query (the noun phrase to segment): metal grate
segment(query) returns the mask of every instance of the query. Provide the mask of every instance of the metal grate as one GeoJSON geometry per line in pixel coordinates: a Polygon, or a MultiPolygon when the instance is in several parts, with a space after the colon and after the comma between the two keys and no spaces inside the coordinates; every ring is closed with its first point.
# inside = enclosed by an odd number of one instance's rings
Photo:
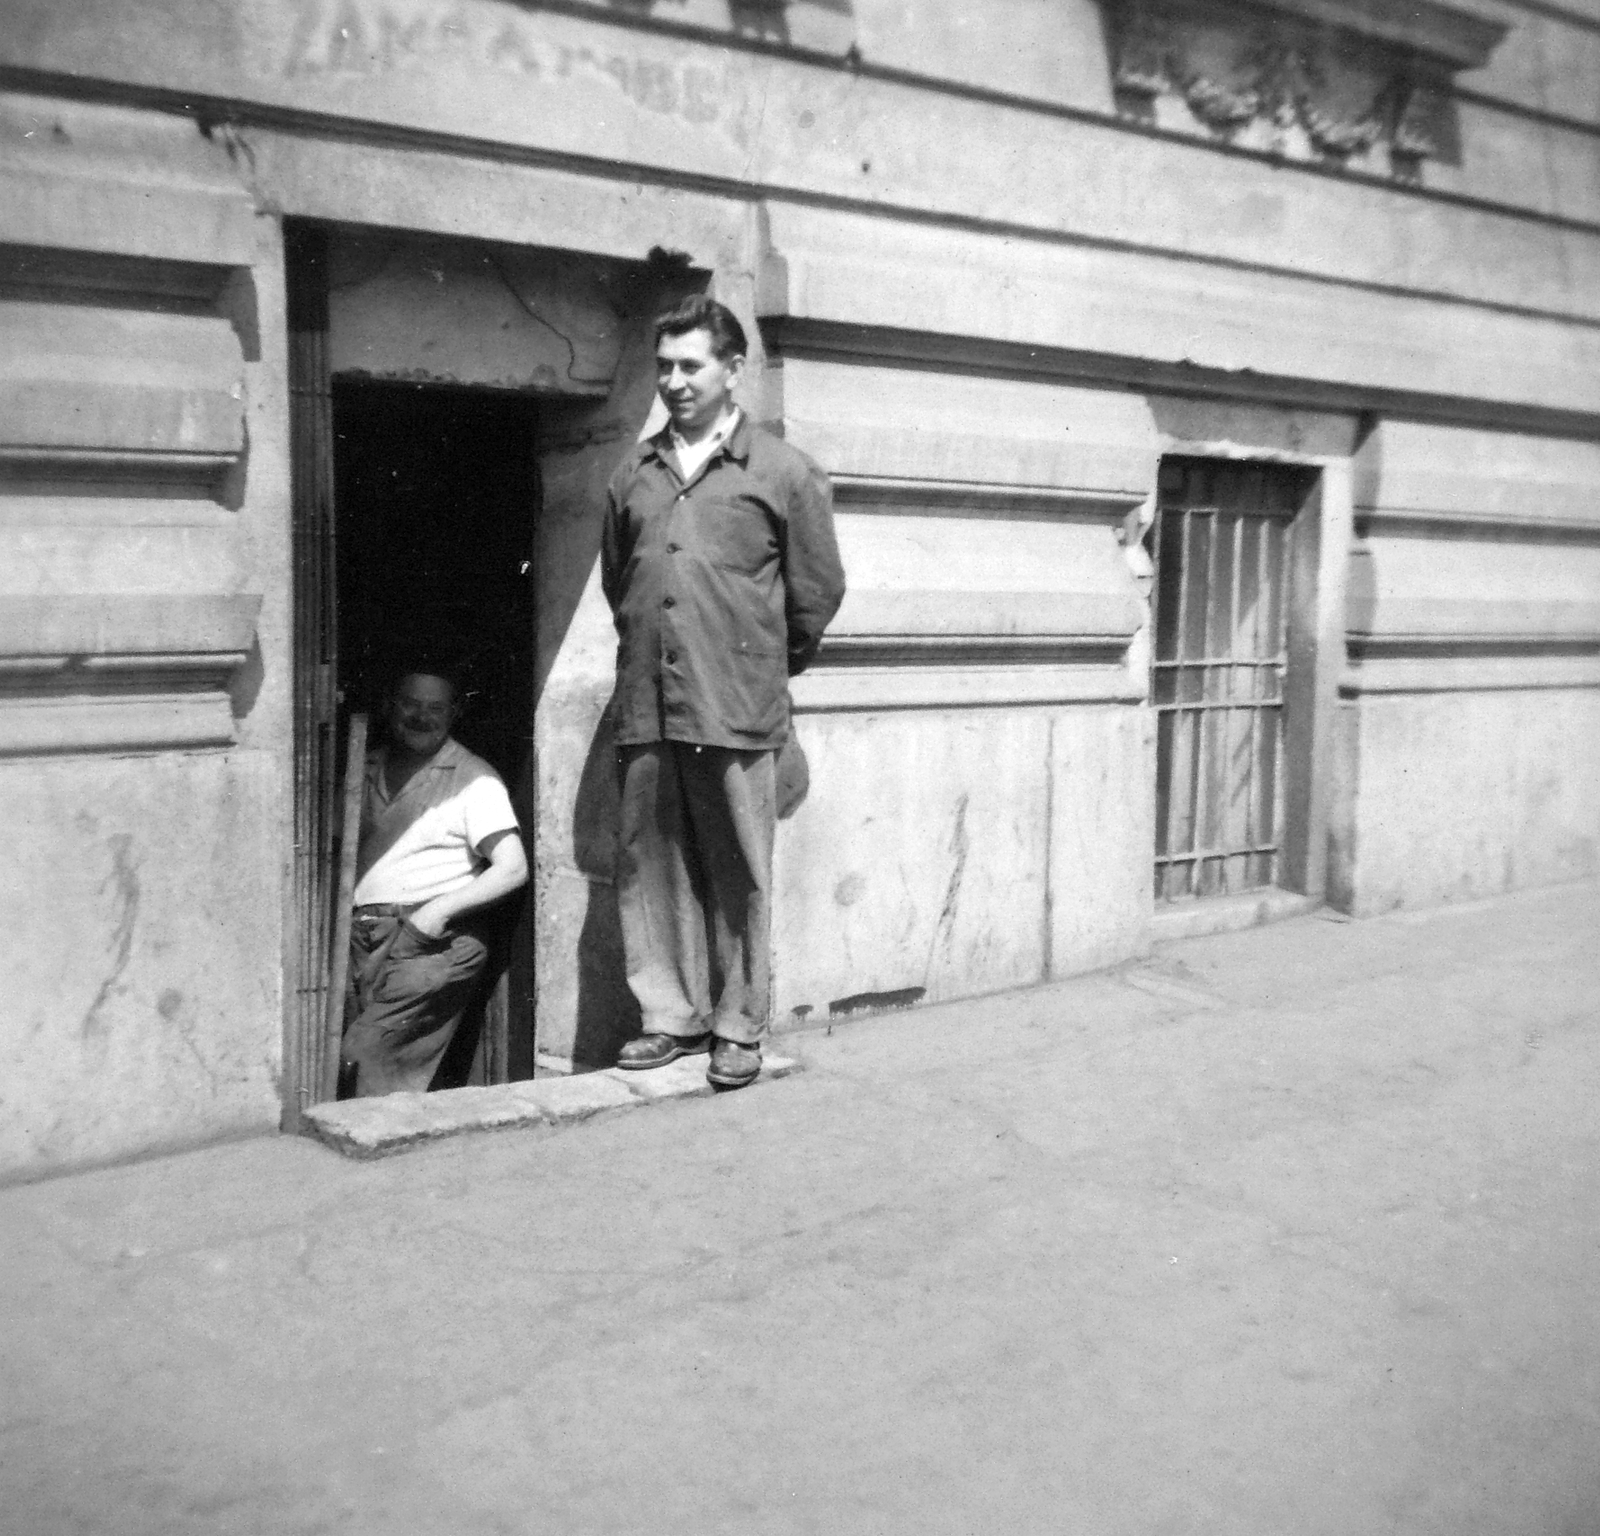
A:
{"type": "Polygon", "coordinates": [[[328,1009],[334,885],[333,843],[336,814],[336,651],[331,399],[327,355],[326,234],[315,227],[294,225],[285,230],[288,293],[292,534],[293,538],[294,842],[293,883],[293,995],[286,1039],[284,1128],[298,1129],[300,1111],[323,1098],[323,1042],[328,1009]]]}
{"type": "Polygon", "coordinates": [[[1286,595],[1294,517],[1307,489],[1305,471],[1257,463],[1173,458],[1161,466],[1157,517],[1147,538],[1155,567],[1152,636],[1152,700],[1158,719],[1155,890],[1157,901],[1226,895],[1275,884],[1279,873],[1284,797],[1282,742],[1288,617],[1286,595]]]}

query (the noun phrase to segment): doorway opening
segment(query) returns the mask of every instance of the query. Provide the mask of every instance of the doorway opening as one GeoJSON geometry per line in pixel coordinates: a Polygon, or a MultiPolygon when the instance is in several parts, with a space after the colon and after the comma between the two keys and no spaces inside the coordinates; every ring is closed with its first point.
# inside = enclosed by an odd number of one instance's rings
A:
{"type": "MultiPolygon", "coordinates": [[[[380,741],[384,695],[398,662],[418,651],[451,664],[463,677],[462,711],[453,734],[501,773],[527,834],[531,821],[534,643],[533,560],[539,498],[535,400],[471,388],[341,379],[332,381],[332,443],[336,561],[335,603],[341,715],[364,708],[380,741]]],[[[533,1051],[530,903],[518,897],[493,910],[489,982],[479,1006],[469,1013],[434,1079],[439,1088],[531,1075],[533,1051]]]]}
{"type": "Polygon", "coordinates": [[[1240,894],[1288,884],[1293,816],[1303,798],[1292,783],[1300,754],[1294,752],[1296,679],[1310,659],[1296,610],[1295,574],[1315,542],[1308,525],[1317,472],[1293,465],[1172,456],[1161,462],[1156,518],[1146,538],[1155,569],[1153,586],[1151,699],[1157,718],[1154,886],[1157,904],[1240,894]]]}

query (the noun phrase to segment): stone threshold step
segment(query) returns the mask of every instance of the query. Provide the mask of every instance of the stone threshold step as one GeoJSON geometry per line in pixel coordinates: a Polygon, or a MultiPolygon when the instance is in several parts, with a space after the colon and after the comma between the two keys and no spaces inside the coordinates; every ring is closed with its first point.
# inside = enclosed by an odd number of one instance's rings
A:
{"type": "MultiPolygon", "coordinates": [[[[709,1095],[716,1091],[705,1079],[707,1058],[703,1053],[645,1071],[625,1072],[615,1068],[563,1077],[548,1077],[486,1087],[471,1087],[427,1093],[406,1093],[315,1105],[303,1114],[303,1124],[322,1142],[346,1156],[364,1159],[382,1157],[458,1135],[489,1130],[552,1128],[578,1123],[596,1115],[666,1100],[709,1095]]],[[[768,1055],[756,1083],[793,1074],[802,1066],[796,1058],[768,1055]]]]}

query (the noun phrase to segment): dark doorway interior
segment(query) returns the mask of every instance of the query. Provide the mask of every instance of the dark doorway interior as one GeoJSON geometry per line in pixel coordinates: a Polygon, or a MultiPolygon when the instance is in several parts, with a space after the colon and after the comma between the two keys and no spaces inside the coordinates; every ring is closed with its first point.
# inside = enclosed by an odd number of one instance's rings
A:
{"type": "MultiPolygon", "coordinates": [[[[455,735],[501,772],[527,829],[530,806],[534,622],[532,558],[539,494],[533,400],[464,389],[335,379],[333,386],[339,681],[345,709],[367,708],[377,726],[385,688],[397,660],[420,649],[454,663],[465,674],[465,706],[455,735]]],[[[436,1088],[531,1074],[533,1043],[527,914],[516,903],[503,912],[487,1015],[463,1030],[435,1080],[436,1088]]]]}

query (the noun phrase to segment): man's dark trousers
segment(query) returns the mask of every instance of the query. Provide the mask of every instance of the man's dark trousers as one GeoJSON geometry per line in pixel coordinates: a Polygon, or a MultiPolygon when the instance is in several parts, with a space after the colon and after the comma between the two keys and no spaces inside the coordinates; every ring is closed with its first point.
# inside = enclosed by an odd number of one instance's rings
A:
{"type": "Polygon", "coordinates": [[[357,908],[352,925],[342,1058],[357,1067],[356,1096],[372,1096],[404,1091],[426,1092],[466,1010],[474,999],[489,958],[487,946],[471,917],[456,924],[436,939],[422,934],[405,919],[406,908],[357,908]]]}
{"type": "Polygon", "coordinates": [[[694,1037],[710,1029],[717,1037],[745,1044],[757,1044],[767,1027],[770,1009],[770,889],[775,807],[775,751],[750,751],[666,741],[620,748],[621,806],[618,889],[628,982],[641,1007],[644,1032],[694,1037]]]}

